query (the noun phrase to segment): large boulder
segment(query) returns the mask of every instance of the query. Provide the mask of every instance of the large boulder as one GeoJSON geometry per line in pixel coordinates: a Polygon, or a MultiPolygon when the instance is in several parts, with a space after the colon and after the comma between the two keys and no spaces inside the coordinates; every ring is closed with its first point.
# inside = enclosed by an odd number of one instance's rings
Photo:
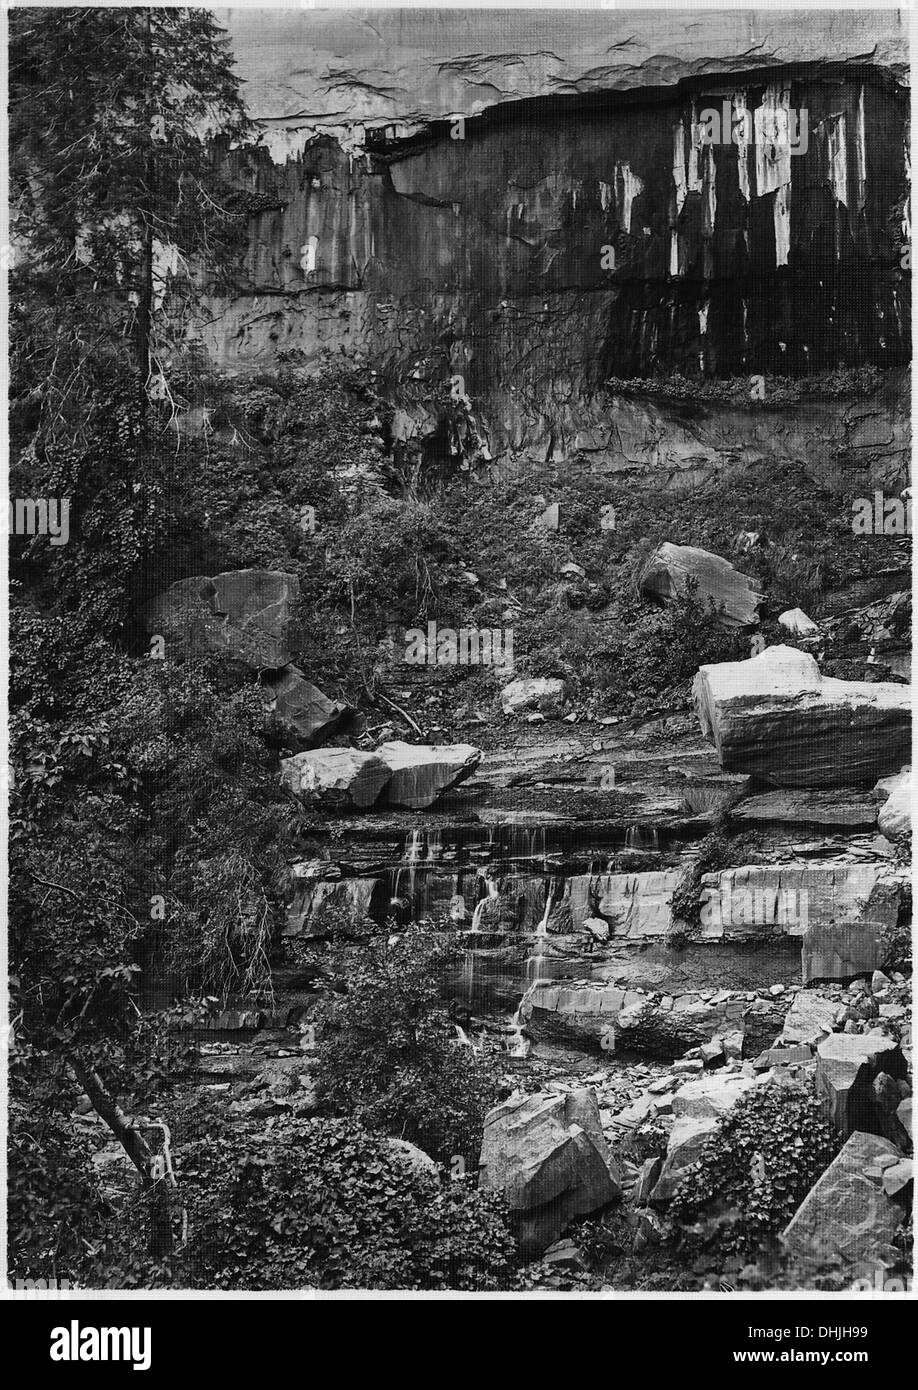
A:
{"type": "Polygon", "coordinates": [[[296,576],[281,571],[248,569],[180,580],[152,601],[148,610],[150,630],[179,641],[194,652],[215,652],[243,662],[254,669],[278,669],[290,663],[294,619],[300,591],[296,576]]]}
{"type": "Polygon", "coordinates": [[[502,689],[500,698],[503,712],[508,715],[529,711],[547,714],[559,713],[564,701],[566,686],[561,678],[522,678],[512,681],[502,689]]]}
{"type": "Polygon", "coordinates": [[[873,1277],[878,1267],[895,1265],[900,1255],[894,1243],[906,1213],[884,1192],[883,1173],[901,1161],[901,1154],[888,1140],[871,1133],[855,1132],[812,1188],[782,1234],[782,1245],[803,1266],[852,1277],[864,1272],[873,1277]]]}
{"type": "Polygon", "coordinates": [[[605,1030],[614,1023],[623,1008],[640,1002],[644,996],[610,984],[595,984],[553,983],[547,982],[534,984],[526,994],[521,1007],[522,1015],[533,1037],[592,1050],[598,1050],[605,1030]]]}
{"type": "Polygon", "coordinates": [[[717,1115],[709,1114],[700,1116],[681,1116],[677,1118],[670,1132],[666,1154],[661,1173],[650,1199],[653,1205],[659,1207],[667,1205],[672,1198],[687,1169],[700,1159],[708,1140],[719,1127],[720,1119],[717,1115]]]}
{"type": "Polygon", "coordinates": [[[716,746],[723,769],[747,772],[774,786],[819,787],[874,783],[878,775],[901,767],[910,750],[911,711],[908,687],[899,684],[844,681],[823,677],[813,656],[786,646],[775,646],[748,660],[702,665],[693,682],[693,698],[703,734],[716,746]]]}
{"type": "Polygon", "coordinates": [[[905,1060],[896,1040],[882,1033],[853,1034],[833,1033],[818,1044],[815,1080],[816,1092],[823,1099],[830,1119],[834,1127],[846,1135],[856,1130],[877,1132],[883,1127],[884,1115],[874,1083],[881,1073],[893,1078],[904,1077],[906,1070],[905,1060]]]}
{"type": "Polygon", "coordinates": [[[385,795],[386,802],[391,805],[416,809],[423,809],[431,806],[444,791],[460,783],[474,772],[481,759],[481,750],[469,744],[439,745],[413,745],[398,740],[379,745],[375,756],[383,762],[389,772],[385,795]]]}
{"type": "Polygon", "coordinates": [[[694,1119],[721,1118],[730,1112],[742,1095],[762,1082],[760,1077],[750,1077],[740,1073],[720,1072],[685,1083],[673,1096],[673,1114],[694,1119]]]}
{"type": "Polygon", "coordinates": [[[710,599],[718,610],[722,609],[721,620],[725,626],[752,626],[757,620],[757,608],[763,597],[752,579],[736,570],[730,562],[717,555],[698,548],[665,543],[654,552],[640,576],[639,587],[644,596],[665,602],[688,593],[693,580],[697,584],[696,597],[703,603],[710,599]]]}
{"type": "Polygon", "coordinates": [[[330,700],[320,689],[311,683],[296,666],[288,666],[275,678],[265,683],[273,699],[275,724],[285,745],[293,749],[302,750],[315,747],[334,734],[352,712],[346,704],[330,700]]]}
{"type": "Polygon", "coordinates": [[[502,1193],[518,1223],[520,1247],[524,1257],[535,1258],[559,1237],[572,1218],[598,1210],[622,1196],[621,1177],[603,1136],[595,1093],[587,1087],[562,1094],[537,1093],[525,1095],[517,1092],[486,1116],[480,1163],[479,1187],[502,1193]]]}
{"type": "Polygon", "coordinates": [[[744,997],[725,990],[711,998],[695,992],[660,1000],[645,999],[622,1010],[613,1024],[615,1044],[617,1051],[671,1060],[681,1056],[686,1050],[707,1043],[715,1036],[730,1032],[750,1033],[755,1045],[773,1036],[779,1019],[762,1000],[760,1019],[755,1018],[756,1005],[750,1005],[744,997]]]}
{"type": "Polygon", "coordinates": [[[375,803],[389,779],[390,770],[376,754],[347,748],[304,751],[281,761],[281,779],[293,792],[311,804],[320,804],[339,809],[364,809],[375,803]]]}
{"type": "Polygon", "coordinates": [[[604,1052],[632,1052],[668,1060],[681,1056],[685,1050],[707,1043],[716,1035],[749,1032],[751,1045],[760,1047],[772,1040],[782,1015],[765,1000],[747,1001],[745,994],[723,991],[690,992],[656,999],[637,991],[606,983],[543,982],[530,987],[521,1005],[523,1017],[533,1038],[604,1052]]]}

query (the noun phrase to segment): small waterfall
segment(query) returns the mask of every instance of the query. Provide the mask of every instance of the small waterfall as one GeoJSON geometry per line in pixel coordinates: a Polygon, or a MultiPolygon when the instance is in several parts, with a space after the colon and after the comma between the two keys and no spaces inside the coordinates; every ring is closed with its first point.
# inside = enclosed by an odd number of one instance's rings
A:
{"type": "Polygon", "coordinates": [[[427,880],[424,872],[426,865],[439,861],[442,854],[442,833],[439,829],[427,831],[417,828],[407,832],[402,858],[402,867],[397,870],[393,897],[397,899],[403,898],[408,902],[412,917],[422,912],[426,906],[427,892],[427,880]],[[420,882],[418,878],[419,867],[421,873],[420,882]]]}
{"type": "Polygon", "coordinates": [[[464,1028],[458,1023],[454,1025],[456,1032],[457,1040],[461,1046],[469,1047],[473,1052],[477,1053],[479,1049],[473,1042],[464,1028]]]}
{"type": "Polygon", "coordinates": [[[481,920],[488,902],[499,897],[498,883],[493,879],[483,874],[486,891],[486,896],[479,899],[474,909],[470,931],[474,933],[481,932],[481,920]]]}
{"type": "Polygon", "coordinates": [[[548,925],[552,909],[555,903],[558,892],[563,888],[563,879],[552,878],[549,882],[543,915],[536,929],[536,951],[526,959],[526,975],[527,995],[538,984],[543,973],[545,956],[544,950],[541,944],[548,935],[548,925]]]}
{"type": "Polygon", "coordinates": [[[656,828],[647,829],[636,823],[627,830],[625,844],[627,850],[650,850],[657,851],[659,847],[659,836],[656,828]]]}
{"type": "Polygon", "coordinates": [[[416,864],[422,856],[424,848],[424,832],[420,829],[412,829],[407,836],[403,858],[406,864],[416,864]]]}
{"type": "Polygon", "coordinates": [[[536,929],[536,937],[541,938],[547,936],[548,932],[548,924],[552,908],[554,905],[556,893],[557,882],[554,878],[550,880],[546,898],[544,913],[536,929]]]}
{"type": "Polygon", "coordinates": [[[463,955],[461,982],[461,991],[470,1008],[473,1000],[475,983],[475,954],[473,950],[464,950],[463,955]]]}
{"type": "Polygon", "coordinates": [[[531,1049],[531,1041],[524,1034],[524,1021],[522,1015],[524,997],[517,1010],[510,1020],[507,1032],[506,1048],[510,1057],[524,1059],[528,1056],[531,1049]]]}

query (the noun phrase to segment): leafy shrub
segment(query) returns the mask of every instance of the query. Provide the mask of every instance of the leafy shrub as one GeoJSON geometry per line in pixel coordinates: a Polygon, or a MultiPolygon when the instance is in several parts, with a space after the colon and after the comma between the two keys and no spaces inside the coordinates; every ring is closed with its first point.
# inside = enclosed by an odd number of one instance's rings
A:
{"type": "Polygon", "coordinates": [[[529,664],[534,674],[560,674],[585,693],[594,690],[601,707],[642,713],[688,696],[690,683],[702,663],[739,659],[748,655],[748,645],[744,635],[722,627],[712,603],[702,603],[692,591],[661,608],[655,608],[627,590],[616,597],[601,622],[572,624],[568,614],[549,615],[541,619],[537,645],[533,641],[529,664]]]}
{"type": "Polygon", "coordinates": [[[501,1199],[418,1167],[387,1139],[366,1132],[350,1120],[296,1120],[284,1118],[240,1132],[213,1132],[209,1123],[177,1156],[182,1195],[188,1214],[189,1241],[169,1275],[169,1282],[200,1287],[271,1289],[312,1287],[337,1288],[494,1290],[513,1281],[513,1244],[501,1199]]]}
{"type": "Polygon", "coordinates": [[[913,963],[912,921],[912,885],[908,883],[903,885],[896,925],[884,929],[881,939],[883,952],[882,969],[906,973],[911,972],[913,963]]]}
{"type": "Polygon", "coordinates": [[[73,1284],[86,1282],[90,1266],[88,1252],[103,1232],[106,1214],[91,1161],[91,1144],[88,1138],[77,1134],[64,1106],[73,1106],[78,1094],[60,1065],[47,1065],[29,1070],[27,1091],[16,1076],[11,1087],[8,1150],[9,1275],[13,1279],[67,1280],[73,1284]]]}
{"type": "Polygon", "coordinates": [[[671,915],[674,922],[684,923],[682,927],[672,926],[667,934],[667,945],[677,949],[683,947],[701,924],[701,902],[700,893],[703,876],[707,873],[728,866],[732,861],[733,851],[729,840],[720,828],[710,833],[702,843],[698,853],[687,866],[683,872],[671,898],[671,915]]]}
{"type": "Polygon", "coordinates": [[[345,994],[336,1002],[319,1050],[318,1083],[323,1102],[335,1112],[352,1114],[364,1127],[407,1138],[445,1164],[460,1156],[471,1173],[477,1166],[485,1112],[496,1101],[497,1085],[489,1067],[469,1049],[456,1046],[454,1028],[440,999],[439,984],[452,959],[449,950],[412,931],[389,944],[383,938],[368,946],[363,956],[349,960],[345,994]]]}
{"type": "Polygon", "coordinates": [[[773,1242],[837,1152],[841,1142],[828,1121],[811,1087],[791,1082],[770,1082],[744,1094],[706,1143],[700,1159],[688,1169],[675,1192],[669,1215],[681,1227],[688,1242],[711,1246],[724,1253],[752,1255],[773,1242]]]}

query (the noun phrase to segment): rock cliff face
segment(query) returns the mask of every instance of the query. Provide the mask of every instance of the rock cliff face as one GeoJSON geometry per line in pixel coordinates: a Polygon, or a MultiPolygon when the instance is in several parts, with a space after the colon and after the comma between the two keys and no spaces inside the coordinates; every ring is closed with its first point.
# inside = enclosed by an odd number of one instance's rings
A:
{"type": "Polygon", "coordinates": [[[820,36],[809,32],[814,16],[781,25],[782,39],[704,20],[690,50],[666,58],[666,16],[611,15],[494,18],[495,53],[467,55],[452,18],[420,12],[374,15],[375,40],[366,15],[270,14],[254,51],[247,46],[252,18],[229,15],[254,113],[264,122],[266,149],[234,152],[235,175],[256,195],[243,281],[234,297],[216,303],[204,338],[216,360],[246,370],[292,349],[311,361],[328,351],[370,355],[401,385],[441,383],[472,408],[487,453],[529,448],[557,454],[581,448],[622,455],[604,381],[674,369],[690,374],[798,374],[836,364],[900,366],[910,353],[903,219],[908,193],[902,157],[908,99],[898,81],[902,56],[891,18],[882,19],[878,44],[848,18],[819,16],[820,36]],[[832,65],[807,61],[815,42],[832,65]]]}

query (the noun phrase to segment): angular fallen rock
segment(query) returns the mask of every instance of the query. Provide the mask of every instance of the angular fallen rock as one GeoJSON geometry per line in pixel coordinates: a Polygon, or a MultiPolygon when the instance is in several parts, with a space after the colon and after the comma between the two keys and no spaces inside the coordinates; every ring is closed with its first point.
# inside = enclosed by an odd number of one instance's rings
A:
{"type": "Polygon", "coordinates": [[[566,682],[559,678],[520,678],[509,683],[501,691],[501,704],[504,714],[514,714],[526,711],[536,711],[545,714],[560,712],[566,694],[566,682]]]}
{"type": "Polygon", "coordinates": [[[457,785],[473,774],[481,759],[481,750],[469,744],[439,745],[413,745],[399,740],[380,745],[375,751],[375,756],[383,762],[389,773],[384,799],[389,805],[422,809],[430,807],[444,791],[457,785]]]}
{"type": "Polygon", "coordinates": [[[195,652],[216,652],[244,662],[254,669],[276,669],[286,666],[292,659],[291,642],[300,590],[297,576],[285,572],[259,569],[247,569],[221,573],[214,576],[195,576],[178,581],[149,604],[147,615],[151,630],[178,640],[195,652]]]}
{"type": "Polygon", "coordinates": [[[898,1121],[908,1138],[909,1143],[913,1143],[912,1098],[909,1096],[902,1100],[897,1108],[897,1117],[898,1121]]]}
{"type": "Polygon", "coordinates": [[[543,1262],[554,1268],[584,1271],[587,1266],[582,1254],[574,1242],[568,1239],[562,1239],[551,1245],[543,1254],[543,1262]]]}
{"type": "Polygon", "coordinates": [[[693,1117],[683,1115],[677,1118],[670,1133],[662,1171],[650,1199],[653,1206],[664,1207],[672,1198],[686,1170],[699,1160],[709,1138],[718,1130],[720,1119],[713,1115],[693,1117]]]}
{"type": "Polygon", "coordinates": [[[529,1258],[538,1256],[559,1237],[572,1218],[597,1210],[622,1197],[621,1177],[603,1136],[595,1093],[587,1087],[562,1094],[515,1094],[486,1115],[479,1173],[479,1187],[502,1193],[518,1222],[521,1253],[529,1258]]]}
{"type": "Polygon", "coordinates": [[[799,990],[785,1018],[779,1041],[786,1044],[805,1043],[814,1047],[825,1037],[833,1033],[835,1017],[838,1010],[837,1001],[808,990],[799,990]]]}
{"type": "Polygon", "coordinates": [[[364,809],[374,804],[389,780],[390,770],[377,754],[346,748],[305,751],[280,761],[282,781],[296,794],[309,801],[341,808],[351,807],[364,809]]]}
{"type": "Polygon", "coordinates": [[[881,834],[892,841],[905,839],[911,834],[914,799],[914,789],[911,768],[904,768],[898,775],[884,779],[877,783],[875,792],[886,792],[886,798],[879,811],[877,824],[881,834]]]}
{"type": "Polygon", "coordinates": [[[386,1148],[401,1162],[405,1164],[410,1171],[416,1174],[429,1174],[436,1178],[440,1174],[437,1162],[418,1146],[407,1140],[395,1137],[391,1137],[384,1140],[386,1148]]]}
{"type": "Polygon", "coordinates": [[[899,684],[836,680],[822,675],[813,656],[786,646],[775,646],[745,661],[704,665],[698,671],[691,690],[703,734],[715,745],[724,770],[748,772],[776,787],[824,787],[875,783],[878,775],[900,768],[910,751],[911,708],[908,687],[899,684]]]}
{"type": "Polygon", "coordinates": [[[787,1252],[805,1267],[853,1276],[862,1271],[872,1276],[879,1266],[895,1264],[900,1254],[893,1244],[906,1213],[884,1193],[881,1161],[899,1162],[901,1155],[886,1139],[871,1133],[855,1132],[812,1188],[780,1237],[787,1252]]]}
{"type": "Polygon", "coordinates": [[[895,1197],[904,1191],[913,1180],[913,1165],[911,1159],[904,1159],[899,1162],[885,1168],[883,1172],[882,1182],[884,1191],[888,1197],[895,1197]]]}
{"type": "Polygon", "coordinates": [[[273,698],[274,718],[278,729],[287,746],[300,751],[314,747],[336,732],[352,712],[346,704],[330,700],[320,689],[311,683],[296,666],[287,666],[277,678],[264,683],[273,698]]]}
{"type": "Polygon", "coordinates": [[[643,1206],[648,1203],[661,1174],[662,1160],[661,1156],[651,1156],[644,1161],[634,1185],[632,1196],[632,1201],[635,1206],[643,1206]]]}
{"type": "Polygon", "coordinates": [[[707,1076],[684,1084],[675,1094],[673,1100],[673,1114],[694,1119],[721,1118],[730,1112],[741,1096],[761,1083],[760,1078],[731,1073],[707,1076]]]}
{"type": "Polygon", "coordinates": [[[650,558],[640,577],[639,588],[644,596],[663,602],[687,594],[692,579],[697,583],[696,598],[705,604],[710,599],[718,609],[723,608],[721,619],[724,626],[752,626],[757,620],[757,609],[763,597],[754,580],[736,570],[730,562],[717,555],[698,548],[667,543],[661,545],[650,558]]]}
{"type": "Polygon", "coordinates": [[[883,1118],[873,1085],[875,1078],[882,1072],[895,1079],[906,1074],[906,1063],[896,1040],[882,1034],[861,1034],[833,1033],[818,1044],[815,1083],[817,1095],[824,1098],[829,1117],[834,1127],[846,1136],[856,1130],[875,1131],[881,1127],[883,1118]]]}
{"type": "Polygon", "coordinates": [[[755,1061],[753,1065],[757,1071],[764,1071],[775,1067],[788,1066],[797,1067],[811,1063],[815,1057],[810,1043],[797,1043],[784,1047],[773,1047],[761,1054],[755,1061]]]}
{"type": "Polygon", "coordinates": [[[794,608],[781,613],[778,618],[778,623],[793,635],[800,636],[813,636],[819,633],[819,626],[809,618],[801,608],[794,608]]]}
{"type": "Polygon", "coordinates": [[[537,983],[529,990],[522,1003],[522,1013],[534,1038],[590,1047],[600,1046],[603,1033],[627,1005],[639,1002],[643,996],[616,986],[599,984],[593,985],[557,984],[537,983]]]}

